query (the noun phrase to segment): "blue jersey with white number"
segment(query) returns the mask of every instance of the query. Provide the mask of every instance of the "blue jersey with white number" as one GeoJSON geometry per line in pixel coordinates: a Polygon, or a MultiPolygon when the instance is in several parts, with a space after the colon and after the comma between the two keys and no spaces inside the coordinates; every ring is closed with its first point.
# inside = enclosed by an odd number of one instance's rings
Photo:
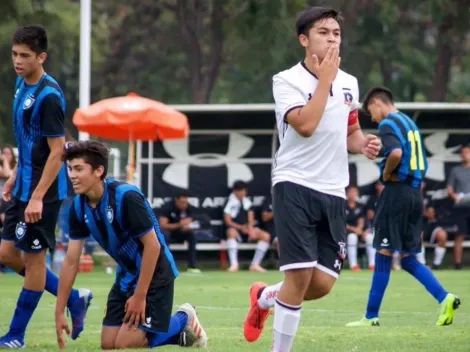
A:
{"type": "Polygon", "coordinates": [[[398,148],[402,150],[402,157],[400,163],[393,172],[400,181],[408,184],[415,188],[419,188],[426,174],[428,167],[428,162],[421,134],[415,122],[404,113],[398,111],[390,114],[380,123],[378,127],[384,150],[384,158],[380,164],[380,179],[383,180],[383,172],[386,164],[387,158],[393,150],[398,148]]]}

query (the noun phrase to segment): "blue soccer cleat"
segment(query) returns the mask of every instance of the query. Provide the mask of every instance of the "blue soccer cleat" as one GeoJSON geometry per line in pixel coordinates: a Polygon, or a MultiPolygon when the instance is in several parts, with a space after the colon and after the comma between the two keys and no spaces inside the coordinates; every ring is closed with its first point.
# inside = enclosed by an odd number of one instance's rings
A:
{"type": "Polygon", "coordinates": [[[78,290],[79,297],[73,301],[68,308],[71,316],[72,324],[72,331],[71,336],[72,340],[76,340],[84,329],[86,315],[92,299],[93,299],[93,295],[91,291],[87,289],[82,288],[78,290]]]}
{"type": "Polygon", "coordinates": [[[9,334],[4,335],[6,336],[0,337],[0,349],[14,349],[25,348],[26,346],[23,338],[14,337],[9,335],[9,334]]]}

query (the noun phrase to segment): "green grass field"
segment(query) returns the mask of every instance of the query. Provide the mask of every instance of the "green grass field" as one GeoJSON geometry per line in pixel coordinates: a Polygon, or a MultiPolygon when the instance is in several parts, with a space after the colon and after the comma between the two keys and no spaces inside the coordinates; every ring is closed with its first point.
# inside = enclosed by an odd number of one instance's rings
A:
{"type": "MultiPolygon", "coordinates": [[[[438,271],[437,276],[446,287],[460,296],[462,303],[452,326],[436,327],[438,305],[416,281],[404,272],[394,272],[384,301],[381,318],[381,327],[362,328],[358,329],[344,327],[345,323],[359,318],[363,315],[371,278],[371,272],[352,273],[345,270],[331,295],[319,301],[306,303],[302,312],[301,326],[294,345],[294,351],[336,351],[341,352],[384,351],[466,351],[470,351],[470,271],[438,271]]],[[[224,352],[244,352],[269,351],[272,331],[272,316],[268,321],[266,330],[258,342],[249,345],[243,338],[242,326],[248,307],[248,288],[252,282],[262,280],[273,284],[282,278],[281,274],[275,271],[262,274],[243,272],[232,274],[221,272],[206,272],[200,276],[190,276],[183,274],[177,279],[175,299],[175,310],[179,304],[188,301],[195,305],[202,322],[209,336],[209,351],[224,352]]],[[[93,290],[95,297],[89,312],[85,331],[77,341],[68,341],[67,349],[71,351],[90,351],[99,350],[101,324],[106,298],[114,277],[99,272],[79,275],[76,287],[87,287],[93,290]]],[[[30,324],[26,340],[28,349],[36,351],[49,351],[57,349],[54,325],[54,298],[46,293],[30,324]]],[[[3,334],[7,330],[15,305],[21,282],[20,276],[10,275],[0,275],[0,330],[3,334]]],[[[163,347],[160,351],[176,351],[182,349],[177,347],[163,347]]]]}

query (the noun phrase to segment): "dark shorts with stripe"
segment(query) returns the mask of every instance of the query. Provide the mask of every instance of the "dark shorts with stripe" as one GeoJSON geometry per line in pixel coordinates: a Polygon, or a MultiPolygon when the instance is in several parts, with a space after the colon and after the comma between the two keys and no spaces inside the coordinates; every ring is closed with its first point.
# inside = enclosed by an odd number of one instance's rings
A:
{"type": "Polygon", "coordinates": [[[291,182],[281,182],[274,185],[273,190],[273,204],[275,228],[279,241],[280,253],[280,271],[314,267],[334,277],[338,277],[346,254],[346,218],[345,199],[319,192],[291,182]]]}
{"type": "Polygon", "coordinates": [[[421,252],[422,243],[421,236],[423,225],[423,203],[420,190],[404,183],[395,182],[397,183],[386,183],[383,191],[378,199],[374,221],[374,247],[378,250],[383,249],[412,254],[416,254],[421,252]]]}
{"type": "Polygon", "coordinates": [[[54,250],[56,243],[55,232],[58,216],[62,201],[57,201],[49,203],[43,203],[43,211],[41,220],[35,223],[26,224],[24,214],[28,203],[22,202],[14,197],[8,204],[5,213],[4,227],[2,233],[2,240],[15,241],[15,247],[20,250],[26,252],[39,252],[45,249],[54,250]]]}
{"type": "MultiPolygon", "coordinates": [[[[150,333],[167,332],[169,328],[173,305],[174,289],[174,279],[164,285],[158,284],[154,278],[151,283],[148,292],[146,302],[146,320],[138,326],[140,329],[150,333]]],[[[118,283],[115,282],[109,293],[103,322],[103,326],[108,327],[119,327],[123,324],[126,312],[125,311],[126,302],[133,294],[133,292],[127,293],[122,292],[118,283]]]]}

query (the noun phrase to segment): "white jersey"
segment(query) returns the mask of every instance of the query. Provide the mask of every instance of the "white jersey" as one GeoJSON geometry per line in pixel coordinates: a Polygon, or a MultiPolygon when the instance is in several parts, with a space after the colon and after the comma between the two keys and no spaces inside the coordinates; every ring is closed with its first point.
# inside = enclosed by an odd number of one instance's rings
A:
{"type": "Polygon", "coordinates": [[[273,185],[279,182],[288,181],[307,187],[320,192],[345,198],[345,189],[349,183],[348,155],[347,146],[347,134],[349,113],[359,108],[359,91],[357,79],[340,69],[332,85],[324,113],[314,133],[308,138],[302,137],[286,122],[287,114],[294,109],[306,105],[314,93],[318,83],[316,76],[302,62],[289,69],[276,74],[273,78],[273,92],[275,103],[275,109],[280,145],[274,161],[272,176],[273,185]]]}

